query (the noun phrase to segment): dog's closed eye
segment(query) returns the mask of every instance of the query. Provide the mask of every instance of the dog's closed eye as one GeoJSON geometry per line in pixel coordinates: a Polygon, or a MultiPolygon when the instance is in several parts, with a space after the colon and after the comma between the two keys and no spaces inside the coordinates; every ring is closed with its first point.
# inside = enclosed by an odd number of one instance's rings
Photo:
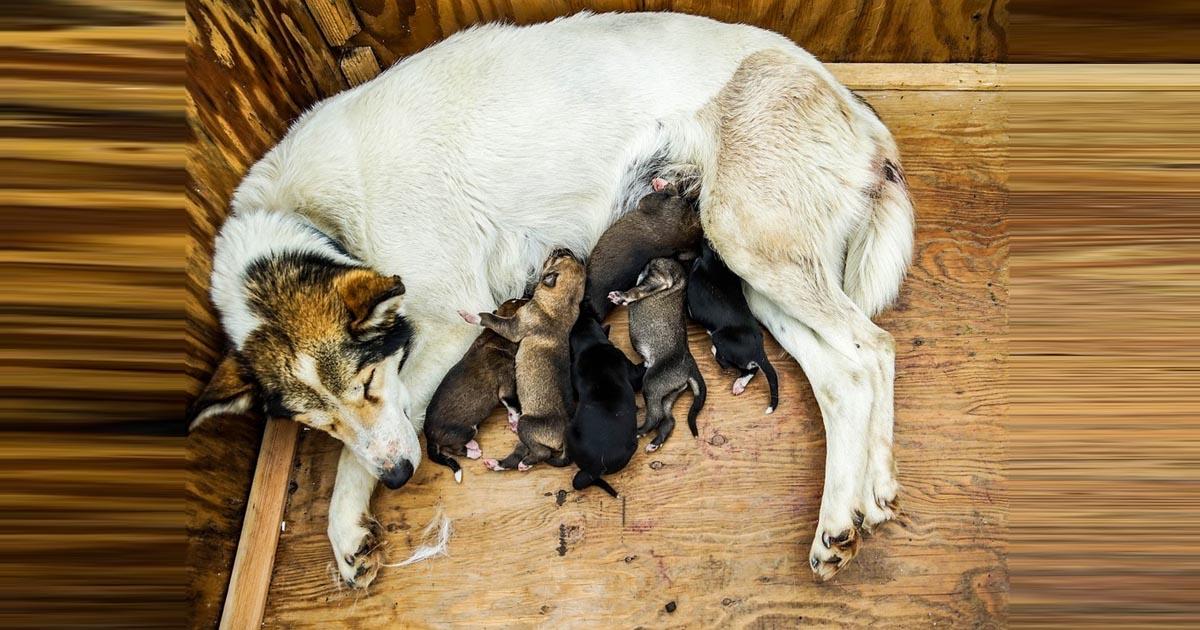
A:
{"type": "Polygon", "coordinates": [[[547,274],[543,277],[542,282],[546,287],[552,288],[556,286],[556,282],[558,277],[558,272],[552,272],[547,274]]]}

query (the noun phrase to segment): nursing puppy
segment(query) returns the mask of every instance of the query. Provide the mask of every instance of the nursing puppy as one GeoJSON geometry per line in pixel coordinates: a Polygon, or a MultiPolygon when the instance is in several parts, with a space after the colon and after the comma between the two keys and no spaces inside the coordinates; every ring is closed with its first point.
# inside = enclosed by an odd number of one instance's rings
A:
{"type": "Polygon", "coordinates": [[[556,250],[546,261],[531,299],[510,317],[483,313],[472,315],[463,311],[458,312],[466,321],[484,326],[510,341],[518,344],[515,361],[516,388],[521,407],[521,417],[517,430],[520,441],[510,455],[502,460],[486,459],[482,462],[491,470],[519,469],[523,471],[545,460],[556,466],[566,466],[570,461],[565,451],[564,437],[571,414],[573,399],[570,378],[570,332],[577,318],[585,280],[583,265],[567,250],[556,250]]]}
{"type": "Polygon", "coordinates": [[[647,266],[636,286],[625,292],[613,291],[608,296],[613,303],[630,305],[629,315],[630,337],[633,346],[643,358],[646,371],[643,386],[646,414],[645,422],[637,430],[642,436],[655,429],[656,435],[647,448],[648,453],[657,450],[670,435],[675,425],[672,407],[678,396],[690,385],[694,398],[688,414],[688,423],[693,436],[699,435],[695,419],[705,403],[706,386],[697,365],[688,348],[684,301],[687,280],[682,264],[670,258],[655,258],[647,266]]]}
{"type": "Polygon", "coordinates": [[[702,232],[695,194],[682,194],[680,185],[656,177],[651,183],[655,191],[640,199],[635,210],[628,213],[611,225],[602,235],[590,254],[587,265],[587,303],[602,321],[613,306],[607,299],[609,292],[627,288],[635,284],[639,274],[653,258],[672,256],[694,249],[701,238],[702,232]]]}
{"type": "Polygon", "coordinates": [[[571,333],[572,379],[578,402],[566,439],[568,456],[580,469],[573,479],[573,487],[578,491],[595,484],[614,497],[619,495],[601,476],[619,471],[625,467],[637,449],[637,426],[635,392],[639,389],[646,370],[644,366],[634,365],[607,337],[608,330],[585,305],[571,333]]]}
{"type": "MultiPolygon", "coordinates": [[[[516,392],[515,363],[517,344],[490,330],[485,330],[479,336],[461,360],[451,368],[435,392],[427,408],[425,424],[423,428],[430,460],[450,468],[457,482],[461,482],[462,474],[459,464],[451,455],[464,455],[471,459],[478,459],[482,454],[480,446],[474,439],[479,425],[496,405],[497,398],[507,408],[510,426],[515,432],[520,411],[516,392]]],[[[511,317],[528,300],[514,299],[502,303],[495,313],[502,317],[511,317]]]]}
{"type": "Polygon", "coordinates": [[[699,257],[693,262],[687,285],[687,307],[690,318],[705,328],[712,340],[712,352],[722,369],[737,368],[742,375],[733,381],[732,395],[740,395],[760,368],[766,376],[770,391],[770,402],[765,413],[771,414],[778,405],[778,382],[776,372],[766,357],[762,333],[758,322],[751,312],[743,292],[741,278],[730,270],[706,241],[701,242],[699,257]]]}

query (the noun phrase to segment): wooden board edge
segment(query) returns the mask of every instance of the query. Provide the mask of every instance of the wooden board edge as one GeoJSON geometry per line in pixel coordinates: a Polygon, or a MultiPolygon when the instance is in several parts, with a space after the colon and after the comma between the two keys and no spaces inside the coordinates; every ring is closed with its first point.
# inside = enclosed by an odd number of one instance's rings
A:
{"type": "Polygon", "coordinates": [[[298,425],[290,420],[272,418],[267,421],[261,444],[219,625],[220,630],[237,630],[260,627],[263,619],[279,538],[289,479],[298,441],[298,425]]]}

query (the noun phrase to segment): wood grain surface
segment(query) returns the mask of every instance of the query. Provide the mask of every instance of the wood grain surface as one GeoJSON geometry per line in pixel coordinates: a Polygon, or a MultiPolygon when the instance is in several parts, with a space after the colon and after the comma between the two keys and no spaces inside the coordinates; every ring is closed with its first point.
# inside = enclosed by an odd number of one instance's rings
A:
{"type": "MultiPolygon", "coordinates": [[[[896,442],[905,516],[871,539],[860,557],[831,584],[814,584],[805,561],[820,498],[824,445],[818,411],[801,371],[772,341],[769,350],[781,366],[781,409],[765,417],[766,391],[760,382],[740,399],[728,393],[732,376],[720,374],[709,357],[707,337],[696,327],[689,335],[711,389],[698,440],[679,430],[659,453],[637,455],[628,469],[610,479],[624,497],[570,490],[571,471],[540,467],[529,473],[492,474],[471,461],[459,486],[440,466],[423,465],[402,492],[379,492],[374,503],[393,561],[402,560],[419,540],[419,532],[439,509],[455,522],[448,556],[408,568],[385,568],[368,593],[338,589],[324,524],[339,445],[322,434],[304,431],[265,621],[267,627],[315,627],[338,622],[360,627],[453,625],[501,627],[598,623],[619,627],[678,625],[790,626],[800,623],[997,626],[1007,610],[1006,489],[1003,480],[1007,277],[1004,106],[997,91],[961,89],[957,79],[947,89],[891,90],[883,80],[859,88],[897,135],[918,210],[917,259],[898,306],[880,320],[898,338],[896,442]]],[[[485,429],[480,440],[488,454],[505,453],[514,439],[497,419],[485,429]]],[[[612,335],[628,351],[627,325],[622,312],[615,320],[612,335]]],[[[965,68],[970,81],[986,84],[988,73],[965,68]]],[[[914,68],[897,67],[897,81],[914,68]]]]}

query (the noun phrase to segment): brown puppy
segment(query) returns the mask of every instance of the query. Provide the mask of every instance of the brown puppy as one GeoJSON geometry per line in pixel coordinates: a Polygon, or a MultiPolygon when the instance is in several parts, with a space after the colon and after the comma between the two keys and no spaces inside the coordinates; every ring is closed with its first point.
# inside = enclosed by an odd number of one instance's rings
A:
{"type": "MultiPolygon", "coordinates": [[[[482,454],[480,446],[474,439],[480,424],[496,405],[497,398],[508,410],[510,427],[515,430],[520,412],[516,390],[515,373],[515,358],[518,345],[489,330],[484,330],[459,362],[448,372],[435,392],[427,408],[424,430],[430,460],[450,468],[457,482],[461,482],[462,474],[459,464],[451,455],[464,455],[471,459],[478,459],[482,454]]],[[[514,299],[502,303],[495,313],[502,317],[511,317],[528,300],[514,299]]]]}
{"type": "Polygon", "coordinates": [[[613,307],[607,298],[609,292],[629,288],[635,284],[639,274],[653,258],[672,256],[698,248],[702,232],[695,195],[681,193],[681,186],[656,177],[651,184],[656,192],[643,196],[636,209],[620,218],[605,231],[590,254],[587,266],[586,300],[601,321],[613,307]]]}
{"type": "Polygon", "coordinates": [[[503,460],[486,459],[482,462],[491,470],[526,469],[545,460],[558,467],[571,463],[565,452],[564,437],[572,413],[573,397],[571,381],[569,334],[578,316],[585,278],[583,265],[567,250],[557,250],[545,261],[540,280],[529,302],[517,310],[514,316],[506,318],[486,313],[475,315],[460,311],[460,315],[470,323],[480,324],[508,340],[519,344],[515,361],[517,393],[522,413],[517,431],[520,441],[511,454],[503,460]]]}

